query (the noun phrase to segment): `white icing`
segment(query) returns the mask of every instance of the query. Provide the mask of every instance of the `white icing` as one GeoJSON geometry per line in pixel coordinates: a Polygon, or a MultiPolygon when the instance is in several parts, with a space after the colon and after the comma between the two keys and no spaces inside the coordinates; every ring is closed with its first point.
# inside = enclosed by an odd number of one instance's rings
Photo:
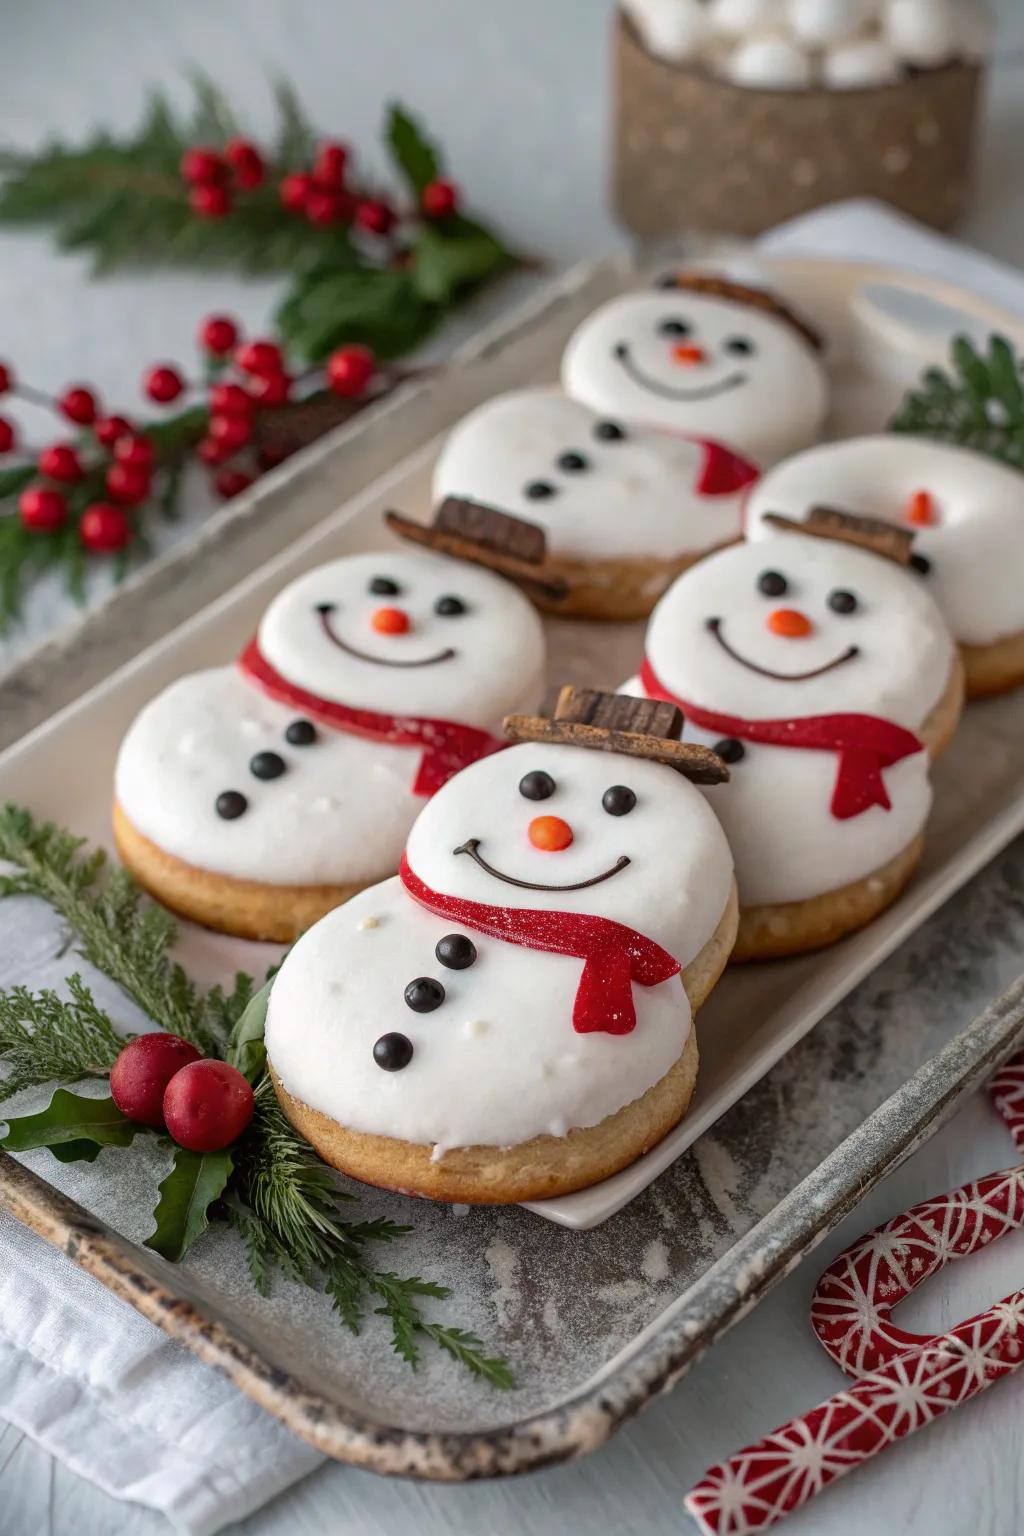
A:
{"type": "MultiPolygon", "coordinates": [[[[916,731],[944,691],[954,656],[953,642],[934,603],[914,575],[875,555],[827,540],[779,534],[708,557],[677,580],[655,610],[648,629],[647,656],[662,685],[678,697],[703,708],[748,719],[796,718],[841,712],[867,713],[916,731]],[[824,675],[804,681],[775,680],[750,671],[724,651],[706,625],[709,618],[720,618],[722,635],[739,655],[763,667],[790,675],[822,666],[856,645],[860,654],[824,675]],[[798,640],[776,635],[766,628],[767,615],[781,607],[794,608],[812,621],[812,633],[798,640]],[[769,598],[758,590],[757,577],[768,569],[786,576],[790,588],[784,595],[769,598]],[[826,601],[832,590],[852,591],[859,605],[851,615],[832,612],[826,601]]],[[[838,820],[829,810],[839,761],[833,752],[768,746],[745,741],[743,759],[731,767],[730,783],[705,790],[726,832],[735,859],[741,902],[746,905],[803,900],[867,876],[905,848],[923,827],[931,801],[926,753],[914,754],[882,772],[892,809],[874,806],[854,817],[838,820]]],[[[712,744],[722,733],[698,730],[687,721],[686,737],[712,744]]],[[[636,679],[623,686],[626,692],[641,691],[636,679]]]]}
{"type": "Polygon", "coordinates": [[[835,47],[825,54],[822,63],[823,82],[832,89],[861,89],[891,83],[900,76],[899,62],[890,46],[881,37],[855,41],[835,47]]]}
{"type": "Polygon", "coordinates": [[[451,432],[433,474],[434,501],[450,495],[475,499],[544,527],[550,554],[575,559],[671,558],[736,540],[741,534],[741,512],[746,491],[710,496],[696,492],[707,450],[699,441],[616,422],[625,435],[619,440],[602,440],[594,430],[609,419],[553,390],[533,389],[501,395],[476,408],[451,432]],[[558,460],[570,451],[586,459],[584,470],[562,469],[558,460]],[[549,485],[554,493],[544,498],[529,497],[525,489],[536,482],[549,485]]]}
{"type": "MultiPolygon", "coordinates": [[[[633,986],[637,1023],[631,1034],[574,1033],[571,1014],[583,962],[506,943],[424,911],[394,879],[371,889],[319,922],[290,952],[272,989],[265,1034],[271,1059],[289,1093],[348,1127],[445,1149],[474,1144],[506,1146],[596,1123],[644,1093],[667,1072],[682,1052],[690,1025],[690,1010],[678,976],[651,988],[633,986]],[[373,1043],[388,1030],[406,1034],[415,1050],[408,1068],[383,1072],[372,1059],[373,1043]],[[440,936],[467,932],[477,948],[477,961],[462,972],[444,968],[433,955],[440,936]],[[440,980],[447,994],[441,1006],[428,1014],[413,1013],[404,1002],[404,986],[422,974],[440,980]],[[380,918],[372,932],[358,926],[367,911],[380,918]]],[[[437,794],[418,818],[407,850],[415,872],[438,890],[499,905],[594,913],[622,921],[661,943],[685,964],[712,935],[728,899],[732,863],[720,828],[695,789],[671,770],[654,763],[576,748],[520,745],[468,769],[437,794]],[[564,882],[590,877],[625,853],[633,863],[601,885],[573,893],[527,892],[489,877],[452,847],[473,835],[490,861],[522,878],[564,882]],[[559,814],[573,826],[575,842],[560,853],[539,852],[526,840],[529,821],[539,814],[559,814]],[[632,786],[639,800],[628,816],[611,817],[601,808],[601,794],[615,782],[632,786]],[[530,801],[518,794],[518,780],[533,769],[549,772],[558,787],[548,801],[530,801]]]]}
{"type": "Polygon", "coordinates": [[[827,410],[827,379],[817,352],[790,324],[750,306],[679,289],[657,289],[615,297],[592,313],[573,333],[562,361],[562,382],[567,393],[598,412],[619,419],[718,440],[759,462],[773,460],[817,439],[827,410]],[[703,361],[677,363],[675,347],[690,343],[704,351],[703,361]],[[751,343],[754,350],[746,356],[729,351],[729,342],[737,339],[751,343]],[[685,336],[666,334],[659,327],[677,320],[689,328],[685,336]],[[691,398],[704,390],[716,391],[707,398],[691,398]]]}
{"type": "Polygon", "coordinates": [[[270,605],[259,626],[259,644],[266,659],[288,681],[325,699],[379,712],[445,719],[482,728],[492,727],[517,701],[538,693],[544,664],[543,630],[533,607],[513,585],[481,568],[426,552],[390,550],[349,556],[314,569],[285,588],[270,605]],[[378,633],[371,625],[372,615],[380,608],[399,608],[411,622],[405,634],[378,633]],[[328,622],[336,636],[372,659],[359,659],[343,650],[328,637],[317,604],[335,604],[328,622]],[[444,596],[459,596],[467,611],[453,617],[436,614],[434,604],[444,596]],[[368,590],[373,577],[392,578],[400,588],[398,595],[377,595],[368,590]]]}
{"type": "Polygon", "coordinates": [[[937,521],[915,529],[914,549],[932,562],[928,575],[918,578],[937,602],[956,638],[963,643],[986,645],[1024,628],[1024,478],[1020,473],[985,456],[947,444],[892,434],[823,444],[778,465],[752,490],[747,512],[749,537],[775,536],[761,520],[767,510],[802,519],[812,505],[824,504],[885,519],[907,528],[906,512],[911,497],[922,489],[931,495],[937,521]]]}
{"type": "Polygon", "coordinates": [[[810,58],[797,42],[783,36],[751,37],[739,44],[726,63],[725,76],[736,85],[756,89],[802,89],[811,84],[813,72],[810,58]]]}
{"type": "Polygon", "coordinates": [[[900,59],[908,64],[922,68],[936,67],[946,62],[956,54],[959,44],[958,8],[948,0],[887,0],[883,13],[883,35],[900,59]]]}
{"type": "Polygon", "coordinates": [[[643,43],[652,54],[670,62],[682,62],[698,55],[707,37],[708,25],[705,8],[698,0],[623,0],[623,8],[636,28],[643,43]]]}

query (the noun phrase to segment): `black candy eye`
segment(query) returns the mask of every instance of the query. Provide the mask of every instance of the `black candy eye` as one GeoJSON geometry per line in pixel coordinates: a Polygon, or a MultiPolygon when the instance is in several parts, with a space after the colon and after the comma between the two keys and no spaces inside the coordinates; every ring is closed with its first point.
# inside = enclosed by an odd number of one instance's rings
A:
{"type": "Polygon", "coordinates": [[[404,990],[404,1000],[410,1009],[419,1013],[431,1012],[438,1008],[445,1000],[445,990],[440,982],[430,977],[419,977],[408,983],[404,990]]]}
{"type": "Polygon", "coordinates": [[[560,455],[557,461],[558,468],[569,473],[584,471],[589,467],[587,459],[577,451],[569,451],[560,455]]]}
{"type": "Polygon", "coordinates": [[[637,800],[635,792],[629,787],[622,785],[614,785],[606,790],[602,797],[602,806],[607,813],[613,816],[622,816],[627,814],[635,807],[637,800]]]}
{"type": "Polygon", "coordinates": [[[238,819],[248,808],[248,802],[245,796],[238,791],[228,790],[218,795],[215,804],[216,814],[223,819],[228,820],[238,819]]]}
{"type": "Polygon", "coordinates": [[[457,596],[451,595],[446,595],[437,599],[434,606],[435,613],[442,616],[458,616],[464,614],[467,610],[465,602],[457,596]]]}
{"type": "Polygon", "coordinates": [[[263,751],[255,754],[250,760],[249,767],[253,776],[261,780],[273,780],[283,775],[286,770],[286,764],[284,760],[278,753],[271,751],[263,751]]]}
{"type": "Polygon", "coordinates": [[[368,590],[372,594],[378,596],[396,596],[400,594],[401,589],[398,583],[392,579],[382,576],[376,576],[370,581],[368,590]]]}
{"type": "Polygon", "coordinates": [[[838,614],[851,614],[858,608],[857,596],[852,592],[844,589],[835,589],[828,594],[827,601],[828,607],[838,614]]]}
{"type": "Polygon", "coordinates": [[[787,593],[789,585],[787,579],[779,572],[772,570],[768,570],[761,573],[757,579],[757,588],[764,596],[777,597],[787,593]]]}
{"type": "Polygon", "coordinates": [[[723,345],[723,349],[727,352],[734,355],[751,355],[755,350],[754,344],[747,338],[740,336],[727,338],[723,345]]]}
{"type": "Polygon", "coordinates": [[[304,719],[297,719],[289,724],[284,732],[286,741],[292,746],[307,746],[315,742],[317,735],[316,728],[311,721],[304,719]]]}
{"type": "Polygon", "coordinates": [[[450,969],[459,970],[466,969],[474,963],[477,957],[476,947],[468,936],[456,933],[443,936],[435,946],[435,955],[440,964],[450,969]]]}
{"type": "Polygon", "coordinates": [[[932,566],[931,561],[924,555],[917,553],[912,553],[908,562],[911,567],[922,576],[926,576],[930,573],[932,566]]]}
{"type": "Polygon", "coordinates": [[[690,335],[692,328],[687,322],[674,318],[662,320],[658,325],[659,333],[666,336],[683,337],[690,335]]]}
{"type": "Polygon", "coordinates": [[[528,483],[524,489],[525,496],[531,500],[540,500],[547,499],[556,494],[556,487],[549,482],[541,480],[528,483]]]}
{"type": "Polygon", "coordinates": [[[594,426],[593,435],[597,440],[609,442],[620,441],[626,438],[626,433],[623,427],[616,422],[608,420],[599,422],[594,426]]]}
{"type": "Polygon", "coordinates": [[[740,761],[745,756],[745,749],[742,741],[735,738],[722,738],[714,743],[712,750],[718,755],[721,760],[727,764],[732,764],[740,761]]]}
{"type": "Polygon", "coordinates": [[[520,780],[519,791],[522,796],[530,800],[542,800],[550,797],[555,791],[556,785],[553,779],[547,772],[538,770],[527,774],[520,780]]]}
{"type": "Polygon", "coordinates": [[[373,1046],[373,1058],[376,1064],[385,1071],[397,1071],[405,1068],[411,1061],[414,1049],[411,1041],[403,1034],[396,1032],[389,1032],[379,1038],[373,1046]]]}

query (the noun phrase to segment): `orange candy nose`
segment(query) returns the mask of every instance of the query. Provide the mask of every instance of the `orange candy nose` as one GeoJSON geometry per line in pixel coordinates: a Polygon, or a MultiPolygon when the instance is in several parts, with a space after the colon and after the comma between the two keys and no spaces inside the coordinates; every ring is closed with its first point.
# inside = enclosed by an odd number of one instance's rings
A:
{"type": "Polygon", "coordinates": [[[927,526],[933,524],[936,520],[934,501],[930,493],[925,490],[918,490],[908,499],[906,510],[906,517],[908,522],[916,526],[927,526]]]}
{"type": "Polygon", "coordinates": [[[382,607],[375,610],[371,616],[370,621],[371,627],[378,633],[395,635],[406,633],[411,627],[410,619],[403,609],[392,607],[382,607]]]}
{"type": "Polygon", "coordinates": [[[682,365],[693,365],[705,362],[706,354],[703,348],[690,344],[678,344],[672,348],[672,356],[675,363],[682,365]]]}
{"type": "Polygon", "coordinates": [[[777,609],[769,614],[766,621],[769,630],[777,635],[789,638],[802,638],[811,634],[813,627],[812,622],[801,612],[791,609],[777,609]]]}
{"type": "Polygon", "coordinates": [[[567,822],[557,816],[546,815],[534,818],[530,823],[528,829],[528,837],[533,846],[544,851],[562,851],[573,842],[573,831],[567,822]]]}

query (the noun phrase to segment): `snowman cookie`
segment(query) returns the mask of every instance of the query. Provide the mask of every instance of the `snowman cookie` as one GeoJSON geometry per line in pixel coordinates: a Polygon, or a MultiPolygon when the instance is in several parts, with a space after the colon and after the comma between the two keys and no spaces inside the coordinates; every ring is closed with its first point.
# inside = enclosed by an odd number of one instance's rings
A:
{"type": "Polygon", "coordinates": [[[146,888],[172,910],[219,930],[253,938],[289,941],[335,905],[395,870],[409,829],[426,798],[459,769],[503,745],[493,734],[506,712],[541,696],[544,640],[536,612],[516,588],[478,567],[418,552],[390,551],[341,558],[299,577],[272,602],[236,666],[215,668],[180,679],[145,707],[126,735],[117,761],[114,830],[122,860],[146,888]]]}
{"type": "Polygon", "coordinates": [[[590,618],[624,619],[645,617],[674,577],[701,556],[742,536],[742,509],[747,489],[757,476],[756,468],[717,443],[658,432],[600,415],[553,389],[532,389],[502,395],[478,407],[457,426],[445,444],[434,472],[433,493],[438,504],[451,497],[485,504],[541,527],[545,537],[544,574],[563,588],[561,596],[537,595],[538,604],[550,612],[590,618]]]}
{"type": "Polygon", "coordinates": [[[773,293],[718,277],[694,273],[682,273],[662,280],[653,291],[630,293],[611,300],[591,314],[572,335],[563,358],[562,383],[568,394],[611,419],[717,440],[759,462],[771,462],[815,441],[820,435],[829,400],[819,336],[773,293]]]}
{"type": "Polygon", "coordinates": [[[778,520],[772,537],[724,550],[681,576],[651,616],[641,679],[624,688],[675,702],[687,717],[687,737],[708,744],[731,766],[730,782],[713,793],[713,803],[734,853],[742,909],[735,959],[766,958],[820,947],[863,925],[895,899],[917,861],[931,801],[928,766],[952,734],[962,705],[962,669],[952,637],[924,583],[901,563],[909,552],[910,538],[881,522],[822,513],[809,525],[778,520]]]}
{"type": "Polygon", "coordinates": [[[735,933],[736,901],[730,853],[720,826],[688,777],[720,782],[728,772],[712,752],[677,740],[683,719],[673,706],[565,688],[552,720],[516,716],[505,724],[516,745],[461,772],[424,807],[412,828],[398,878],[375,885],[307,931],[287,957],[270,991],[265,1040],[278,1097],[291,1121],[329,1163],[366,1182],[442,1200],[502,1203],[566,1193],[607,1177],[652,1147],[684,1114],[698,1065],[692,1018],[724,968],[735,933]]]}
{"type": "Polygon", "coordinates": [[[962,651],[968,697],[996,694],[1024,682],[1024,479],[1018,471],[970,450],[923,438],[891,434],[845,440],[813,448],[776,466],[755,489],[748,504],[748,534],[752,539],[772,534],[764,515],[776,511],[802,521],[819,504],[874,516],[915,532],[912,566],[939,605],[962,651]]]}

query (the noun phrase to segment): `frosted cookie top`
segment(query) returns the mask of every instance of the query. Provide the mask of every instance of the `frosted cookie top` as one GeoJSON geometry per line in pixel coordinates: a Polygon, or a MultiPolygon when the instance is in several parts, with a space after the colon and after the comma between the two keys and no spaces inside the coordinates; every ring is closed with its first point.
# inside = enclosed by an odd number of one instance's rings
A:
{"type": "Polygon", "coordinates": [[[931,596],[915,573],[864,549],[836,541],[788,532],[737,546],[709,557],[680,576],[654,609],[647,635],[646,658],[663,687],[679,699],[718,712],[753,719],[804,717],[848,711],[869,713],[913,730],[919,727],[947,686],[955,653],[952,638],[931,596]]]}
{"type": "Polygon", "coordinates": [[[914,567],[943,612],[958,641],[981,646],[1024,629],[1024,538],[1021,531],[1024,479],[1019,472],[982,455],[948,444],[893,433],[846,440],[816,447],[776,465],[752,491],[747,508],[748,537],[758,540],[775,534],[762,520],[766,512],[777,512],[803,521],[812,507],[820,504],[881,518],[914,531],[914,567]]]}
{"type": "Polygon", "coordinates": [[[651,291],[632,293],[610,300],[587,318],[572,335],[563,358],[562,383],[567,393],[597,411],[624,421],[718,440],[758,461],[772,461],[817,439],[827,410],[827,381],[813,333],[768,293],[720,280],[683,276],[651,291]],[[688,282],[706,286],[709,291],[687,288],[688,282]]]}
{"type": "Polygon", "coordinates": [[[449,435],[434,472],[434,501],[453,496],[483,503],[543,527],[550,555],[586,560],[666,559],[727,543],[739,537],[745,489],[757,476],[754,467],[715,443],[657,432],[600,414],[552,389],[531,389],[501,395],[474,409],[449,435]]]}
{"type": "Polygon", "coordinates": [[[514,586],[482,568],[429,553],[396,549],[344,557],[314,569],[285,588],[271,603],[258,628],[258,648],[270,667],[294,687],[355,709],[456,721],[480,728],[493,727],[519,700],[541,689],[544,660],[543,630],[533,607],[514,586]]]}

